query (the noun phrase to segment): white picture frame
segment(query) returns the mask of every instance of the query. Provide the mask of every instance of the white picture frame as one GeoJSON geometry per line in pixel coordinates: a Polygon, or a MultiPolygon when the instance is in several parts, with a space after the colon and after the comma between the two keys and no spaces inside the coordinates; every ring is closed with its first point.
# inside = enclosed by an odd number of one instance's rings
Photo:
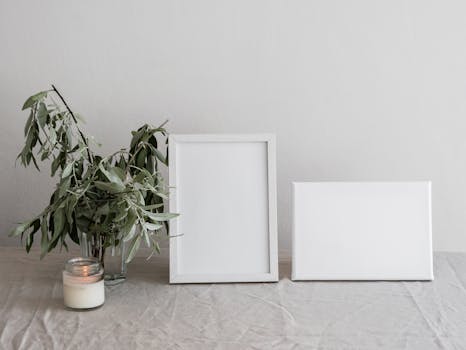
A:
{"type": "Polygon", "coordinates": [[[277,224],[276,180],[276,155],[275,136],[270,134],[170,134],[169,139],[169,158],[170,212],[181,214],[170,222],[170,232],[170,283],[270,282],[278,281],[277,224]]]}
{"type": "Polygon", "coordinates": [[[293,189],[292,280],[433,280],[431,205],[431,182],[294,182],[293,189]]]}

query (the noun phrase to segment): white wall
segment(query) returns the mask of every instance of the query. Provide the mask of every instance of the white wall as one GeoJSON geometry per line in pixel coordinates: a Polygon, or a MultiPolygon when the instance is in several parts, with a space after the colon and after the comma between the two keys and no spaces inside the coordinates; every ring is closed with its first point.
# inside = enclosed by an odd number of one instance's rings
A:
{"type": "MultiPolygon", "coordinates": [[[[75,109],[87,118],[86,129],[104,144],[103,153],[128,145],[131,130],[144,122],[159,123],[169,116],[171,133],[275,132],[278,142],[279,247],[283,252],[290,248],[290,181],[295,180],[412,180],[429,179],[433,180],[434,246],[436,250],[466,250],[466,22],[464,18],[466,3],[462,1],[397,0],[393,1],[357,0],[286,1],[270,0],[102,1],[0,0],[0,194],[0,231],[6,235],[13,223],[31,215],[46,203],[53,181],[48,179],[48,168],[41,173],[13,166],[22,144],[22,129],[27,115],[19,111],[25,97],[54,83],[59,87],[75,109]]],[[[0,244],[17,244],[16,240],[2,236],[0,244]]]]}

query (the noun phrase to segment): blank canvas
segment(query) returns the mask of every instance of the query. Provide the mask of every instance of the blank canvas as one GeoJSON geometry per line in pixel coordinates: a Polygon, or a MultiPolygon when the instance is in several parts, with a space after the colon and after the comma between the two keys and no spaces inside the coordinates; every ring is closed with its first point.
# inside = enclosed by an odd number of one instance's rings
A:
{"type": "Polygon", "coordinates": [[[431,230],[431,182],[318,182],[298,182],[293,184],[293,247],[292,280],[433,280],[431,230]]]}
{"type": "Polygon", "coordinates": [[[170,239],[170,283],[234,282],[273,281],[278,280],[278,268],[276,220],[275,157],[274,135],[170,135],[170,187],[171,185],[170,211],[181,214],[171,224],[171,233],[178,236],[170,239]]]}

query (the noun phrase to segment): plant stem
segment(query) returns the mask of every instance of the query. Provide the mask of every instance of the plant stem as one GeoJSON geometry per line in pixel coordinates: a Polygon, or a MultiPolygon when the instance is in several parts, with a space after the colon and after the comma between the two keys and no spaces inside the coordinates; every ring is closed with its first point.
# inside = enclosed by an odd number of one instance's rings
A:
{"type": "Polygon", "coordinates": [[[105,260],[105,251],[106,249],[104,245],[105,243],[105,237],[101,237],[101,253],[100,257],[101,261],[100,261],[103,268],[105,268],[104,264],[105,260]]]}
{"type": "MultiPolygon", "coordinates": [[[[78,123],[77,119],[65,100],[56,87],[52,84],[53,91],[56,93],[72,117],[75,124],[77,125],[78,123]]],[[[87,147],[86,150],[89,162],[92,163],[92,158],[89,150],[89,146],[87,140],[79,128],[78,126],[77,129],[80,135],[82,140],[87,147]]]]}

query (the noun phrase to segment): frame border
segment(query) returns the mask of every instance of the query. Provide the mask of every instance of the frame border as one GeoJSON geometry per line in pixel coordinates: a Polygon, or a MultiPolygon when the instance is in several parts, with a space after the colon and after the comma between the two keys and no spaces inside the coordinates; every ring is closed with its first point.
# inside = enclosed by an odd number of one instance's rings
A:
{"type": "MultiPolygon", "coordinates": [[[[169,185],[171,189],[169,197],[169,206],[170,212],[178,212],[179,193],[177,193],[176,188],[178,176],[176,165],[177,144],[182,143],[209,143],[236,142],[240,143],[263,142],[267,143],[267,169],[268,191],[268,211],[269,265],[270,271],[266,273],[236,274],[182,274],[178,273],[178,250],[177,237],[170,238],[169,277],[169,284],[190,283],[214,283],[249,282],[278,282],[278,276],[277,198],[276,177],[276,140],[274,134],[170,134],[168,146],[169,148],[169,185]]],[[[175,218],[170,223],[172,232],[177,232],[179,218],[175,218]]]]}

